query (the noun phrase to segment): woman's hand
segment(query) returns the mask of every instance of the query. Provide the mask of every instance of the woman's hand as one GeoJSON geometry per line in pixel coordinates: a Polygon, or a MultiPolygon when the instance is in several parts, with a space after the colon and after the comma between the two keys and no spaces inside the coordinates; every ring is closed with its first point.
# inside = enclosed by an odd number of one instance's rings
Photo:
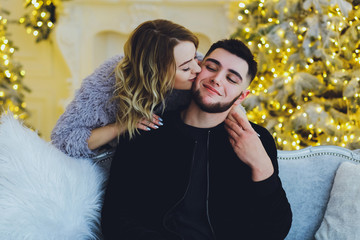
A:
{"type": "Polygon", "coordinates": [[[138,123],[137,128],[142,130],[149,131],[152,129],[157,129],[161,126],[163,125],[162,120],[158,115],[154,114],[153,113],[153,117],[151,121],[147,120],[148,119],[143,119],[138,123]]]}
{"type": "MultiPolygon", "coordinates": [[[[98,148],[108,143],[123,133],[126,129],[124,126],[120,126],[116,123],[112,123],[105,126],[97,128],[92,130],[91,134],[87,141],[89,149],[93,150],[98,148]]],[[[163,125],[162,120],[159,116],[153,114],[152,122],[145,119],[141,120],[137,125],[138,129],[143,129],[141,130],[149,131],[152,129],[158,129],[160,125],[161,126],[163,125]]]]}

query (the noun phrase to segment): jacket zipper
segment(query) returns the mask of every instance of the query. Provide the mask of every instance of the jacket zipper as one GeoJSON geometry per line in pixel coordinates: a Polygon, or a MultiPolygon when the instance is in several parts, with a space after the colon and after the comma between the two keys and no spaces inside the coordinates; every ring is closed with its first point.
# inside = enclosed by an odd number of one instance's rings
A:
{"type": "Polygon", "coordinates": [[[168,228],[165,222],[167,219],[170,212],[172,211],[182,202],[186,195],[188,191],[191,180],[192,174],[191,174],[194,162],[195,155],[195,151],[197,143],[197,141],[195,141],[193,149],[192,159],[190,171],[188,184],[187,185],[186,190],[182,197],[181,197],[179,201],[176,202],[174,206],[167,211],[163,219],[163,224],[164,228],[170,232],[175,234],[181,238],[183,240],[184,240],[182,236],[178,233],[168,228]]]}
{"type": "Polygon", "coordinates": [[[208,131],[207,144],[207,177],[207,189],[206,206],[206,213],[208,221],[208,223],[210,227],[212,234],[214,238],[215,239],[216,239],[214,230],[213,229],[210,219],[209,214],[209,181],[210,181],[209,176],[209,146],[210,130],[208,131]]]}

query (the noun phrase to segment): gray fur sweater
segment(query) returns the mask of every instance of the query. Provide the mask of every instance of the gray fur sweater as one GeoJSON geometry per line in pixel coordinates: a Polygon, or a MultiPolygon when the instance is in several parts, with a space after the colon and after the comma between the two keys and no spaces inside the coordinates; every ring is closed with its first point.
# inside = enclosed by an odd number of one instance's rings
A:
{"type": "MultiPolygon", "coordinates": [[[[110,124],[115,122],[116,116],[116,111],[117,107],[115,102],[111,100],[115,87],[115,78],[113,71],[115,67],[122,57],[120,54],[107,60],[101,65],[90,75],[83,80],[80,89],[76,91],[74,98],[60,117],[57,122],[51,134],[52,144],[65,153],[73,157],[91,157],[97,154],[98,149],[93,151],[88,148],[87,140],[93,129],[110,124]]],[[[171,110],[178,109],[187,105],[190,101],[190,92],[183,90],[174,90],[167,95],[166,104],[166,110],[171,110]]],[[[116,144],[116,140],[113,140],[112,145],[116,144]]],[[[161,112],[159,107],[157,113],[161,112]]]]}

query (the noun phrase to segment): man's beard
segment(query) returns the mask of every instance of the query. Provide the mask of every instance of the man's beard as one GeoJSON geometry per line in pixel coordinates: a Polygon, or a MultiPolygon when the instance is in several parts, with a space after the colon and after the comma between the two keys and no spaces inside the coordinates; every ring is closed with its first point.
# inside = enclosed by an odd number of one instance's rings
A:
{"type": "Polygon", "coordinates": [[[231,101],[226,103],[222,103],[206,104],[202,101],[202,99],[200,95],[200,90],[193,90],[192,98],[197,105],[198,105],[201,110],[210,113],[221,113],[226,111],[231,108],[234,103],[243,93],[244,92],[239,93],[241,94],[235,98],[231,101]]]}

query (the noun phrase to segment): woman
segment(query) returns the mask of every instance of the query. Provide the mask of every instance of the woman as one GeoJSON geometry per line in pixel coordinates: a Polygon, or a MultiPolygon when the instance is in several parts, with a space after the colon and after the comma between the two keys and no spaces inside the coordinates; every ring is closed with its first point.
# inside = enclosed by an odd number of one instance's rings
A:
{"type": "Polygon", "coordinates": [[[166,108],[175,109],[187,104],[189,100],[189,90],[200,68],[197,62],[196,51],[198,44],[198,39],[192,32],[182,26],[166,20],[154,20],[142,23],[133,31],[124,46],[124,57],[117,56],[107,61],[83,81],[81,87],[77,92],[74,99],[69,105],[64,113],[59,119],[51,135],[52,143],[58,148],[67,154],[74,157],[91,157],[97,154],[102,146],[107,144],[114,145],[116,137],[126,132],[132,137],[139,129],[146,130],[155,129],[162,125],[161,118],[154,114],[166,108]]]}

